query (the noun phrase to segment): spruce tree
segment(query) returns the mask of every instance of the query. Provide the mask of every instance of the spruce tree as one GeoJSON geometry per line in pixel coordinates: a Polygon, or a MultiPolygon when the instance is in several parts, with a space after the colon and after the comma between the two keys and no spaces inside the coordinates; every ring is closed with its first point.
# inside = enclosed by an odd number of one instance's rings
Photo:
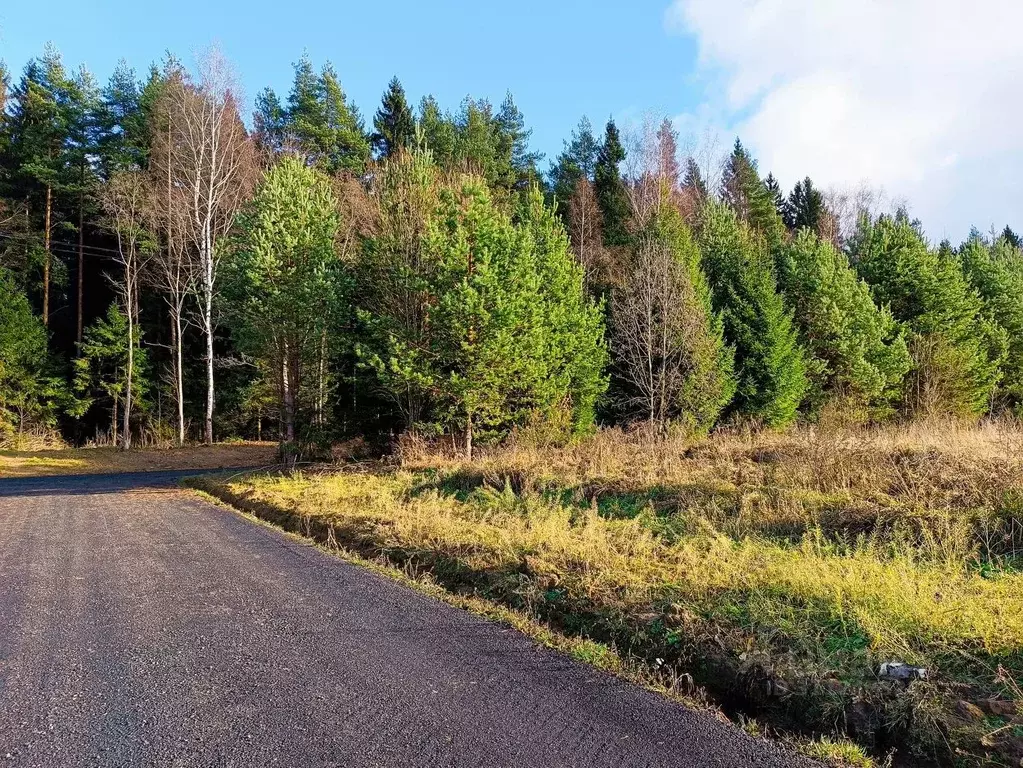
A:
{"type": "Polygon", "coordinates": [[[914,366],[907,390],[907,406],[918,413],[950,412],[965,416],[980,415],[988,409],[999,375],[999,369],[1006,343],[1004,332],[985,316],[982,300],[969,283],[954,253],[943,254],[928,248],[917,226],[904,215],[882,216],[875,222],[864,221],[856,241],[855,262],[860,273],[871,286],[876,302],[890,307],[895,318],[906,325],[914,366]]]}
{"type": "Polygon", "coordinates": [[[731,156],[725,167],[722,185],[722,200],[735,211],[739,219],[745,223],[763,238],[772,252],[776,252],[783,240],[784,225],[778,212],[776,200],[768,188],[758,175],[756,162],[737,137],[731,156]]]}
{"type": "Polygon", "coordinates": [[[786,202],[779,183],[771,172],[765,179],[764,184],[771,199],[778,215],[784,220],[786,212],[786,202]]]}
{"type": "Polygon", "coordinates": [[[1013,230],[1010,226],[1006,225],[1001,234],[1001,238],[1010,244],[1014,248],[1019,249],[1023,245],[1023,241],[1013,230]]]}
{"type": "Polygon", "coordinates": [[[382,99],[381,105],[374,117],[374,127],[373,144],[378,158],[388,158],[400,149],[412,147],[415,138],[416,126],[414,116],[406,98],[405,91],[397,77],[393,77],[382,99]]]}
{"type": "Polygon", "coordinates": [[[607,122],[604,139],[597,156],[594,174],[595,191],[602,218],[602,229],[605,247],[621,247],[629,244],[631,239],[629,228],[631,209],[625,184],[621,174],[620,166],[626,155],[620,140],[618,128],[612,119],[607,122]]]}
{"type": "Polygon", "coordinates": [[[796,184],[786,203],[784,217],[786,226],[791,230],[796,231],[807,228],[814,232],[819,233],[827,211],[822,193],[814,187],[810,178],[806,177],[803,181],[796,184]]]}
{"type": "Polygon", "coordinates": [[[699,241],[714,294],[714,307],[723,317],[726,340],[735,347],[738,385],[735,404],[739,412],[758,419],[768,426],[781,427],[793,421],[809,387],[806,355],[799,342],[792,314],[785,306],[776,284],[772,259],[762,240],[731,208],[710,202],[704,209],[699,232],[699,241]]]}

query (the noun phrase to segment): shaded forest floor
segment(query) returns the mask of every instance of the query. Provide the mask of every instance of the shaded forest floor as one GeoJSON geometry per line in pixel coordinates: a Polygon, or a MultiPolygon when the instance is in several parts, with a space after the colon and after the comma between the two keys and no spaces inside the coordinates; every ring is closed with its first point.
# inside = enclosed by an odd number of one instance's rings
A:
{"type": "Polygon", "coordinates": [[[897,749],[900,760],[919,763],[1019,765],[1023,755],[1020,681],[1023,677],[1023,432],[1015,423],[966,427],[929,424],[879,429],[800,429],[788,433],[724,432],[705,440],[653,441],[611,429],[567,448],[509,447],[488,452],[471,464],[426,444],[405,443],[396,460],[316,468],[291,476],[264,474],[202,481],[203,488],[248,512],[459,593],[502,603],[569,636],[586,638],[642,664],[669,690],[712,701],[748,728],[808,736],[849,736],[877,757],[897,749]],[[887,678],[880,670],[884,662],[900,662],[927,670],[910,681],[887,678]]]}
{"type": "Polygon", "coordinates": [[[33,451],[16,451],[0,450],[0,477],[28,477],[56,475],[110,473],[184,469],[211,470],[232,468],[269,466],[275,462],[277,445],[272,443],[226,443],[209,446],[190,446],[164,449],[150,448],[126,451],[111,447],[33,451]]]}

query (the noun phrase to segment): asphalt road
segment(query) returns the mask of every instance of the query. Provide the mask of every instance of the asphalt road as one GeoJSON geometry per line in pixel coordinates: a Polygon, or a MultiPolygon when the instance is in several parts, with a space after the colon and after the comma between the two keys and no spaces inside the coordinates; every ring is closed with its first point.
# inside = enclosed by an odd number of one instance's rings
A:
{"type": "Polygon", "coordinates": [[[790,755],[714,720],[538,646],[517,632],[460,611],[283,536],[171,486],[181,473],[0,481],[0,766],[79,766],[627,766],[776,766],[804,764],[790,755]]]}

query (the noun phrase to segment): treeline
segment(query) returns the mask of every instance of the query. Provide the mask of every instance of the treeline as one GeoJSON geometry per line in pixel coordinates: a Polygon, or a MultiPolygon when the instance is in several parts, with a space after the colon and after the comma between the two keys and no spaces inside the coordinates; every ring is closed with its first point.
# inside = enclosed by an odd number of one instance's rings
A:
{"type": "Polygon", "coordinates": [[[293,451],[306,452],[348,433],[394,434],[404,429],[449,436],[467,450],[519,430],[538,440],[562,440],[603,423],[634,423],[700,432],[739,418],[778,428],[834,405],[861,421],[940,414],[968,417],[1019,410],[1023,401],[1023,254],[1012,229],[933,247],[903,209],[883,213],[820,191],[806,178],[786,196],[738,141],[722,163],[681,150],[670,121],[647,127],[625,142],[612,119],[599,138],[584,118],[545,174],[529,144],[530,133],[510,94],[496,110],[487,100],[468,98],[453,112],[429,96],[413,107],[395,78],[368,124],[345,94],[335,71],[300,60],[288,95],[263,91],[247,128],[227,63],[213,50],[191,71],[170,57],[141,79],[123,64],[103,88],[83,69],[71,73],[49,48],[15,80],[0,65],[0,440],[12,444],[58,432],[70,440],[175,441],[241,436],[278,438],[293,451]]]}

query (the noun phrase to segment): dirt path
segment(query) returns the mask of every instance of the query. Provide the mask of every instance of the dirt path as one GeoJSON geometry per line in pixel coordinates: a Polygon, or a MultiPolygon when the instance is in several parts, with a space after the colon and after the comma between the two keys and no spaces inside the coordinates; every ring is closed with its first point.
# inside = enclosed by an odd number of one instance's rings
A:
{"type": "Polygon", "coordinates": [[[0,480],[0,766],[702,766],[784,766],[802,762],[735,729],[542,648],[515,631],[465,613],[307,547],[170,486],[181,473],[0,480]]]}

